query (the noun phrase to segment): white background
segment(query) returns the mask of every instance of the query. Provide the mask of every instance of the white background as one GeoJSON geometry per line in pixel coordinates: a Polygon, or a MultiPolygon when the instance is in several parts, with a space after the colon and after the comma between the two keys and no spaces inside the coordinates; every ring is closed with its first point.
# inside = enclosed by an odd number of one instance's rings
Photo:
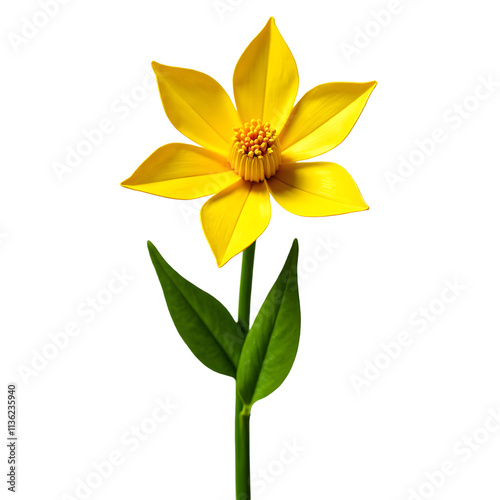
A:
{"type": "MultiPolygon", "coordinates": [[[[25,27],[31,20],[44,24],[38,0],[3,2],[1,16],[1,83],[0,284],[2,348],[2,401],[9,381],[19,384],[18,498],[45,500],[84,498],[75,492],[78,481],[97,480],[93,464],[121,452],[123,461],[88,497],[94,499],[126,498],[232,500],[233,496],[233,380],[206,370],[192,355],[174,329],[145,246],[149,238],[180,273],[214,295],[236,314],[240,256],[219,270],[201,231],[197,203],[173,201],[126,190],[118,186],[157,146],[185,139],[169,124],[150,78],[150,61],[196,69],[214,76],[230,93],[233,67],[244,49],[272,15],[296,59],[301,80],[298,97],[324,81],[376,81],[380,82],[348,140],[320,159],[340,163],[353,175],[371,210],[335,218],[301,219],[273,204],[272,222],[257,244],[254,308],[264,299],[296,236],[300,243],[302,334],[298,357],[290,376],[278,391],[254,407],[252,415],[252,467],[259,477],[254,488],[254,498],[400,500],[426,498],[446,500],[497,499],[499,495],[500,432],[489,416],[500,408],[498,222],[500,80],[498,10],[491,0],[469,2],[389,0],[292,2],[235,0],[185,2],[69,0],[40,28],[25,27]],[[54,168],[104,120],[109,131],[79,164],[58,177],[54,168]],[[167,398],[178,407],[151,432],[156,398],[167,398]],[[54,355],[52,338],[73,321],[81,331],[54,355]],[[133,427],[143,424],[150,433],[135,451],[123,441],[133,427]],[[424,483],[445,461],[452,462],[453,475],[433,474],[443,484],[439,489],[424,483]],[[114,271],[131,277],[119,293],[105,292],[114,271]],[[95,296],[112,300],[91,318],[86,301],[95,296]],[[392,344],[404,331],[409,343],[400,349],[392,344]],[[393,346],[393,360],[384,355],[382,344],[393,346]],[[435,129],[441,129],[441,144],[431,143],[435,129]],[[296,456],[282,452],[296,441],[296,456]],[[418,153],[417,140],[426,145],[428,154],[418,153]],[[393,189],[387,179],[403,174],[393,189]],[[402,158],[416,165],[401,169],[402,158]],[[488,93],[481,81],[494,82],[488,93]]],[[[6,470],[6,448],[2,447],[2,471],[6,470]]]]}

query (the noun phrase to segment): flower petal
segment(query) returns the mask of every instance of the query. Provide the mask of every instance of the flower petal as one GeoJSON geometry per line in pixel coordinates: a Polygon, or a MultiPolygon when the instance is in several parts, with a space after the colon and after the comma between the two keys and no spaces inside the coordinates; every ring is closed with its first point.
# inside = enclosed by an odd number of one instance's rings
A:
{"type": "Polygon", "coordinates": [[[166,114],[174,126],[187,137],[198,144],[218,153],[224,157],[228,156],[233,134],[233,128],[241,124],[239,116],[226,92],[214,79],[203,73],[188,69],[166,66],[153,62],[152,66],[156,75],[161,98],[166,114]]]}
{"type": "Polygon", "coordinates": [[[193,199],[216,193],[241,179],[230,167],[226,161],[216,154],[205,149],[190,145],[178,143],[172,143],[161,147],[142,163],[136,171],[126,180],[120,184],[128,188],[174,199],[193,199]]]}
{"type": "Polygon", "coordinates": [[[356,184],[348,172],[338,164],[326,162],[312,162],[308,163],[297,163],[281,165],[279,170],[268,182],[269,189],[277,202],[284,208],[294,214],[304,216],[327,216],[367,210],[368,208],[362,197],[356,184]]]}
{"type": "Polygon", "coordinates": [[[341,143],[349,133],[359,117],[371,93],[376,86],[376,82],[360,83],[342,83],[328,83],[315,87],[304,95],[294,108],[280,135],[280,142],[282,150],[282,160],[284,164],[314,157],[329,151],[341,143]]]}
{"type": "Polygon", "coordinates": [[[201,209],[201,218],[203,230],[217,261],[218,267],[222,266],[230,259],[253,243],[265,230],[270,220],[271,208],[268,190],[264,182],[251,182],[242,180],[230,186],[207,201],[201,209]]]}
{"type": "Polygon", "coordinates": [[[273,17],[271,17],[267,24],[246,49],[240,58],[234,71],[233,82],[234,93],[237,107],[242,121],[247,123],[252,119],[260,119],[264,122],[268,122],[279,132],[284,125],[293,107],[297,93],[299,81],[297,67],[292,54],[277,28],[273,17]]]}

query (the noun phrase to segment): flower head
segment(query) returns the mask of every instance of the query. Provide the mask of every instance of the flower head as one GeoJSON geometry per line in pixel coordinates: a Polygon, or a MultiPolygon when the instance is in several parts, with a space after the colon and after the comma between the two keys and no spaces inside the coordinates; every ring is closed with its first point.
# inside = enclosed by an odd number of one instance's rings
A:
{"type": "Polygon", "coordinates": [[[270,193],[281,206],[292,213],[303,216],[330,216],[369,209],[352,178],[339,164],[325,162],[298,163],[324,153],[341,144],[357,121],[376,83],[328,83],[315,87],[304,95],[294,107],[299,81],[296,63],[272,18],[242,54],[234,70],[233,83],[236,109],[224,89],[209,76],[197,71],[153,63],[163,106],[170,121],[184,135],[202,147],[177,143],[168,144],[155,151],[121,186],[173,199],[192,199],[214,194],[201,208],[202,227],[219,266],[224,265],[227,261],[253,243],[267,227],[271,214],[270,193]]]}

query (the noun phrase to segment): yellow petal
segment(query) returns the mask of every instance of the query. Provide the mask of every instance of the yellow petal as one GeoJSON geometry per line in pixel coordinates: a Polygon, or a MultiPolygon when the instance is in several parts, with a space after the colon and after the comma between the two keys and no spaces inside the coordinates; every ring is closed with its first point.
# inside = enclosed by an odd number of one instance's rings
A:
{"type": "Polygon", "coordinates": [[[233,134],[233,128],[241,124],[238,114],[225,90],[213,79],[206,74],[196,71],[182,68],[166,66],[153,62],[152,66],[156,76],[163,106],[168,117],[174,126],[187,137],[197,143],[225,157],[228,156],[233,134]]]}
{"type": "Polygon", "coordinates": [[[288,211],[297,215],[306,216],[322,216],[337,215],[369,209],[364,201],[355,182],[347,171],[338,164],[326,162],[311,162],[309,163],[297,163],[281,165],[279,171],[268,182],[269,189],[277,202],[288,211]]]}
{"type": "Polygon", "coordinates": [[[252,119],[260,119],[264,122],[268,122],[279,132],[287,120],[296,98],[299,83],[297,67],[292,54],[277,28],[275,24],[274,18],[270,18],[265,27],[250,44],[239,59],[234,72],[233,81],[234,93],[237,107],[241,118],[243,122],[248,122],[252,119]]]}
{"type": "Polygon", "coordinates": [[[293,110],[288,121],[280,134],[280,139],[283,163],[293,162],[314,157],[329,151],[341,143],[349,133],[356,122],[377,82],[359,83],[342,83],[328,83],[318,86],[307,92],[297,104],[293,110]]]}
{"type": "Polygon", "coordinates": [[[142,163],[138,169],[126,180],[120,184],[124,187],[156,195],[177,199],[191,199],[213,194],[222,190],[241,179],[230,167],[226,161],[216,154],[205,149],[190,145],[177,143],[172,143],[161,147],[142,163]]]}
{"type": "Polygon", "coordinates": [[[207,201],[201,209],[201,218],[203,230],[217,261],[218,267],[222,266],[230,259],[253,243],[262,233],[266,228],[270,220],[271,210],[269,195],[265,182],[253,182],[241,180],[230,186],[207,201]]]}

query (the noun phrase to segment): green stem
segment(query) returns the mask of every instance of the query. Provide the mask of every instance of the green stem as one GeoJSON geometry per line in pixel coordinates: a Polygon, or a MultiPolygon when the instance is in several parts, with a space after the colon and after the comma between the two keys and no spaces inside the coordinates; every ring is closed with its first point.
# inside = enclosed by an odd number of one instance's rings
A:
{"type": "Polygon", "coordinates": [[[245,336],[249,329],[250,311],[251,295],[253,272],[255,251],[256,241],[253,244],[243,251],[240,287],[239,297],[238,320],[245,336]]]}
{"type": "MultiPolygon", "coordinates": [[[[235,419],[235,462],[236,484],[236,500],[250,500],[251,496],[250,479],[250,441],[249,434],[250,414],[249,410],[245,406],[236,392],[235,419]]],[[[242,265],[239,297],[238,320],[244,336],[248,333],[250,317],[251,294],[255,249],[255,241],[251,246],[244,250],[242,260],[242,265]]]]}
{"type": "MultiPolygon", "coordinates": [[[[239,406],[237,402],[236,427],[236,500],[250,500],[251,496],[250,475],[250,414],[243,409],[239,410],[239,406]]],[[[239,400],[238,395],[236,400],[239,400]]]]}

